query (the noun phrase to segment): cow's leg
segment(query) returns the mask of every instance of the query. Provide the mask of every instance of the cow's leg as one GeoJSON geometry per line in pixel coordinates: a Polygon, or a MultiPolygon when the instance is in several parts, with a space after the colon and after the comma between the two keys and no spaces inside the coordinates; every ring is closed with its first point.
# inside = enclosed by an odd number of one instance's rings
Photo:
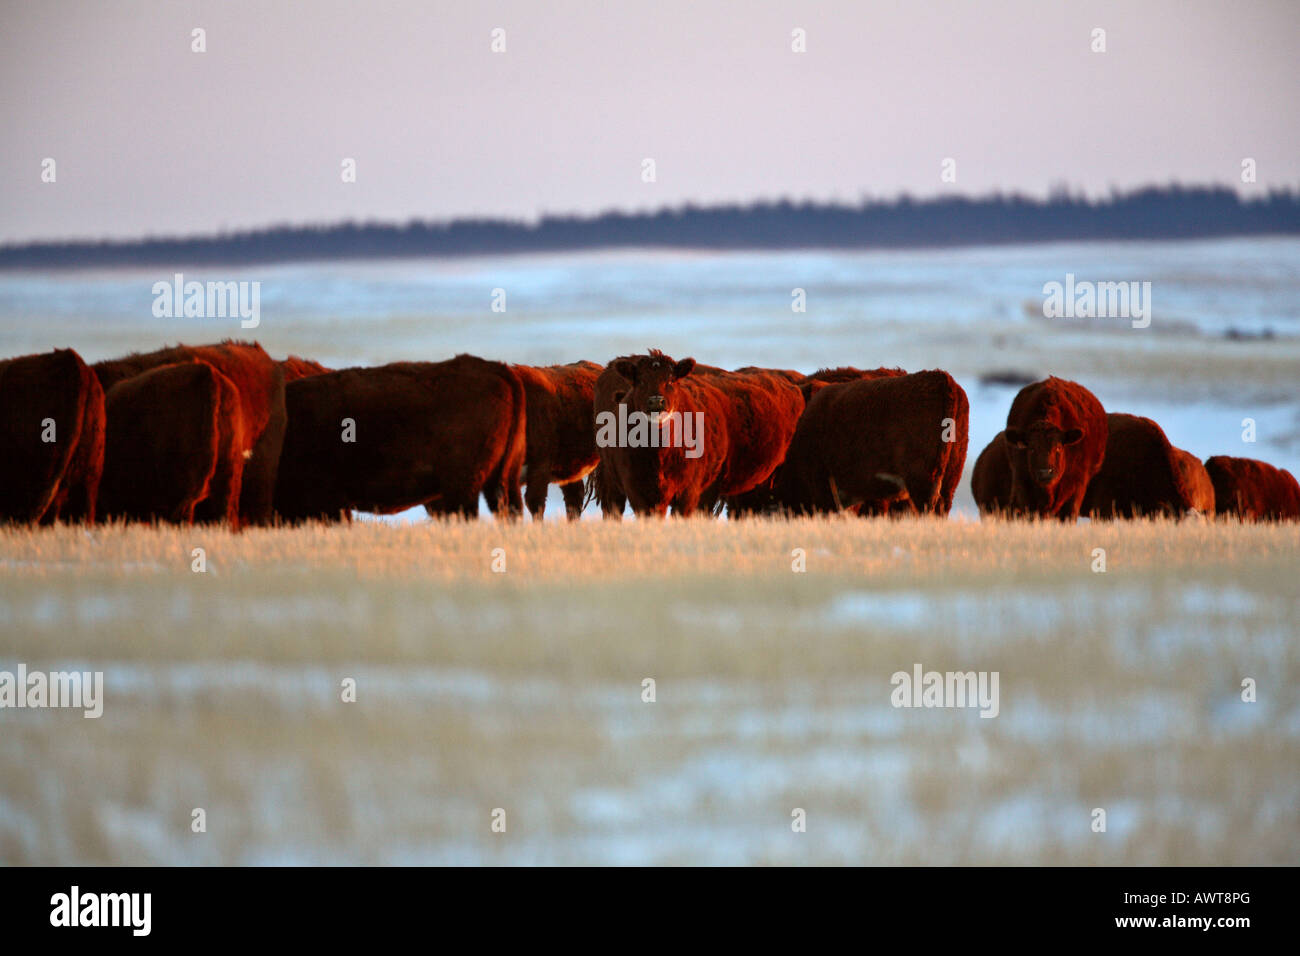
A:
{"type": "Polygon", "coordinates": [[[672,506],[674,516],[689,517],[693,515],[698,507],[701,495],[698,490],[688,489],[673,499],[672,506]]]}
{"type": "Polygon", "coordinates": [[[1074,523],[1078,520],[1086,493],[1087,487],[1085,483],[1073,496],[1064,503],[1057,513],[1058,519],[1065,523],[1074,523]]]}
{"type": "MultiPolygon", "coordinates": [[[[529,467],[527,482],[527,491],[524,501],[529,512],[535,520],[543,520],[546,504],[546,498],[552,475],[550,465],[537,463],[529,467]]],[[[581,482],[578,486],[581,495],[581,482]]]]}
{"type": "MultiPolygon", "coordinates": [[[[482,487],[481,491],[489,510],[494,516],[500,514],[504,503],[504,490],[498,472],[488,476],[482,487]]],[[[463,512],[464,501],[467,492],[453,493],[446,495],[447,507],[447,513],[463,512]]]]}
{"type": "Polygon", "coordinates": [[[888,505],[888,512],[889,516],[897,519],[906,516],[917,516],[923,512],[917,507],[915,498],[907,493],[903,493],[898,497],[892,499],[888,505]]]}
{"type": "Polygon", "coordinates": [[[453,487],[444,492],[439,499],[426,503],[426,510],[431,514],[447,517],[458,515],[468,520],[475,520],[479,515],[479,502],[480,492],[485,497],[490,511],[499,517],[500,499],[488,493],[488,488],[477,488],[472,485],[458,483],[458,487],[453,487]]]}
{"type": "MultiPolygon", "coordinates": [[[[514,460],[507,463],[503,469],[503,489],[504,497],[503,504],[507,519],[522,519],[524,508],[524,502],[521,490],[522,482],[521,473],[524,462],[521,455],[514,460]]],[[[542,494],[544,504],[545,496],[545,485],[542,494]]]]}
{"type": "Polygon", "coordinates": [[[184,525],[192,525],[194,522],[194,515],[196,502],[193,498],[180,502],[172,509],[166,517],[166,521],[173,524],[184,525]]]}
{"type": "Polygon", "coordinates": [[[580,479],[560,486],[565,503],[568,520],[578,520],[583,510],[584,488],[584,482],[580,479]]]}

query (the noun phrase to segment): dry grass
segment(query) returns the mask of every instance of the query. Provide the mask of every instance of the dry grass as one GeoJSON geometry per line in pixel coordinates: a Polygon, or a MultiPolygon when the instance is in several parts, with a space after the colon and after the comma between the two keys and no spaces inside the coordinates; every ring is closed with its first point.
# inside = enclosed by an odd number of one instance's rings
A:
{"type": "Polygon", "coordinates": [[[811,521],[359,525],[230,534],[206,529],[0,530],[0,667],[82,667],[105,671],[106,714],[96,722],[65,711],[0,711],[0,863],[433,862],[1300,863],[1300,603],[1295,588],[1300,527],[1156,522],[1096,525],[811,521]],[[892,709],[889,676],[918,662],[936,670],[998,670],[1002,713],[986,721],[972,711],[892,709]],[[1239,702],[1242,677],[1259,681],[1259,703],[1239,702]],[[1093,806],[1109,810],[1108,833],[1088,830],[1093,806]],[[190,833],[191,808],[207,809],[208,833],[190,833]],[[808,810],[808,833],[791,833],[791,808],[808,810]],[[508,810],[508,833],[489,832],[494,807],[508,810]],[[342,678],[358,680],[358,702],[340,702],[342,678]],[[192,547],[206,549],[208,573],[190,571],[192,547]],[[1106,548],[1108,572],[1092,573],[1093,548],[1106,548]],[[807,573],[791,573],[792,549],[805,550],[807,573]],[[642,679],[656,680],[657,702],[641,702],[642,679]],[[493,548],[504,548],[506,573],[491,571],[493,548]]]}

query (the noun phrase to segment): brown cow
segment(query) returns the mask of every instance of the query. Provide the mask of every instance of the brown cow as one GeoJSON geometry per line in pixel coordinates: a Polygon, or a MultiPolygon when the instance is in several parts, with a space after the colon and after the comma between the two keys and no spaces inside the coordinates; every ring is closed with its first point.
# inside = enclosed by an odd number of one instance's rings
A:
{"type": "MultiPolygon", "coordinates": [[[[823,368],[808,375],[782,370],[771,370],[789,377],[800,389],[806,404],[816,392],[828,385],[868,378],[893,377],[905,375],[905,371],[899,368],[879,368],[872,370],[864,370],[849,366],[833,368],[823,368]]],[[[752,490],[741,495],[730,497],[726,500],[728,515],[737,518],[776,513],[780,507],[777,491],[783,466],[779,466],[770,477],[752,490]]],[[[957,477],[960,478],[960,464],[957,477]]]]}
{"type": "Polygon", "coordinates": [[[286,359],[277,362],[284,372],[284,379],[286,384],[301,378],[327,373],[333,370],[326,367],[318,362],[290,354],[286,359]]]}
{"type": "Polygon", "coordinates": [[[64,349],[0,361],[0,487],[0,521],[33,523],[58,517],[62,509],[65,519],[94,520],[103,452],[103,397],[79,355],[71,349],[64,349]]]}
{"type": "Polygon", "coordinates": [[[692,358],[676,361],[654,349],[647,354],[619,358],[607,366],[626,382],[621,400],[608,400],[621,390],[602,374],[596,389],[595,412],[603,478],[625,495],[637,514],[663,515],[671,505],[674,514],[689,516],[701,507],[710,511],[722,498],[744,493],[768,478],[784,456],[803,404],[799,389],[784,375],[766,371],[728,372],[710,367],[698,367],[692,358]]]}
{"type": "Polygon", "coordinates": [[[242,456],[239,450],[241,402],[237,387],[224,374],[205,362],[191,361],[157,367],[122,380],[109,389],[106,398],[108,431],[100,504],[103,518],[192,524],[199,502],[208,502],[210,510],[237,528],[242,456]]]}
{"type": "MultiPolygon", "coordinates": [[[[238,512],[243,523],[265,524],[271,520],[276,476],[285,428],[284,371],[258,344],[225,341],[217,345],[201,346],[178,346],[144,354],[135,353],[119,359],[96,363],[94,368],[106,392],[122,380],[160,366],[198,360],[208,363],[234,383],[240,397],[241,417],[237,449],[243,460],[238,512]]],[[[196,510],[196,520],[220,521],[224,518],[223,504],[229,496],[224,488],[214,487],[207,499],[196,510]]],[[[220,469],[214,480],[220,483],[232,469],[220,469]]]]}
{"type": "MultiPolygon", "coordinates": [[[[621,520],[629,499],[616,475],[614,462],[605,463],[615,452],[598,446],[599,463],[587,478],[584,505],[593,501],[598,503],[605,519],[621,520]]],[[[615,410],[623,403],[632,385],[616,368],[619,362],[636,360],[636,355],[626,355],[612,360],[597,377],[593,392],[593,435],[595,430],[594,417],[595,410],[615,410]]],[[[724,371],[718,368],[697,363],[692,371],[700,373],[724,371]]]]}
{"type": "Polygon", "coordinates": [[[1047,380],[1028,385],[1018,393],[1009,411],[1005,434],[1012,474],[1011,505],[1015,510],[1037,517],[1055,516],[1064,521],[1077,521],[1090,480],[1102,466],[1106,448],[1107,422],[1103,407],[1092,393],[1077,383],[1050,376],[1047,380]]]}
{"type": "Polygon", "coordinates": [[[560,485],[569,520],[577,519],[582,512],[584,491],[583,480],[595,467],[599,459],[593,426],[593,402],[595,385],[603,367],[588,360],[544,367],[512,366],[523,384],[527,410],[527,447],[525,465],[527,492],[524,500],[534,519],[543,519],[549,483],[560,485]]]}
{"type": "Polygon", "coordinates": [[[1214,486],[1205,467],[1197,457],[1188,451],[1175,447],[1176,464],[1180,472],[1182,485],[1186,488],[1190,496],[1190,507],[1203,516],[1213,517],[1216,513],[1216,506],[1214,486]]]}
{"type": "Polygon", "coordinates": [[[1236,516],[1242,520],[1263,521],[1300,519],[1300,485],[1290,472],[1258,460],[1227,456],[1215,456],[1206,460],[1205,467],[1213,485],[1217,514],[1236,516]]]}
{"type": "Polygon", "coordinates": [[[971,483],[972,493],[982,516],[1010,516],[1018,513],[1011,506],[1011,490],[1012,478],[1009,449],[1006,443],[1005,432],[999,432],[977,458],[972,472],[971,483]]]}
{"type": "Polygon", "coordinates": [[[1151,419],[1122,413],[1108,413],[1107,417],[1107,440],[1105,456],[1101,467],[1089,483],[1082,509],[1082,513],[1103,519],[1164,515],[1179,517],[1194,509],[1194,490],[1185,482],[1177,453],[1158,424],[1151,419]]]}
{"type": "Polygon", "coordinates": [[[819,513],[850,510],[860,514],[886,514],[895,503],[906,503],[907,510],[944,514],[951,506],[945,495],[945,482],[955,456],[958,475],[964,463],[968,431],[969,405],[964,391],[945,371],[933,370],[913,374],[863,379],[827,385],[816,391],[804,412],[786,460],[779,491],[784,506],[794,513],[819,513]]]}
{"type": "Polygon", "coordinates": [[[275,497],[276,511],[288,521],[346,518],[351,510],[393,513],[424,504],[436,513],[477,517],[480,492],[504,499],[489,503],[511,518],[523,512],[519,477],[526,455],[526,398],[518,375],[506,365],[465,354],[444,362],[403,362],[378,367],[346,369],[296,380],[286,388],[289,419],[275,497]]]}

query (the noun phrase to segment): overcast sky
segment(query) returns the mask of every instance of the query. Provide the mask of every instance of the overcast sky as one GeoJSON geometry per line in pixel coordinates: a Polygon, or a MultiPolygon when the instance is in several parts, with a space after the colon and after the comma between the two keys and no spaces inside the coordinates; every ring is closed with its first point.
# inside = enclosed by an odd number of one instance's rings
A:
{"type": "Polygon", "coordinates": [[[709,0],[634,2],[290,0],[0,0],[0,240],[207,232],[275,223],[584,211],[787,196],[831,199],[1016,189],[1039,194],[1061,181],[1090,191],[1168,181],[1239,183],[1242,159],[1256,160],[1259,189],[1300,185],[1300,4],[1295,0],[1064,2],[1029,0],[771,3],[709,0]],[[356,159],[357,182],[342,183],[341,162],[356,159]],[[956,183],[940,182],[943,159],[955,159],[956,183]],[[194,27],[206,30],[206,53],[191,52],[194,27]],[[491,52],[493,28],[505,29],[506,53],[491,52]],[[1105,29],[1106,53],[1091,52],[1093,28],[1105,29]],[[55,159],[56,183],[41,182],[42,160],[55,159]],[[791,51],[794,29],[806,30],[806,54],[791,51]],[[655,160],[655,183],[641,181],[645,158],[655,160]]]}

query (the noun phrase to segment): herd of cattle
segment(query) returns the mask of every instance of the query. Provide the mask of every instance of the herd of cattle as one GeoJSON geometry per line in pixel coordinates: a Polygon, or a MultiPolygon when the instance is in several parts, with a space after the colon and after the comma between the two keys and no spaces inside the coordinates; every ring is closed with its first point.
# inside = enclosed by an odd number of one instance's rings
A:
{"type": "MultiPolygon", "coordinates": [[[[258,344],[226,341],[212,346],[179,346],[88,365],[70,348],[0,361],[0,522],[40,523],[124,520],[248,524],[347,519],[353,510],[390,514],[423,504],[431,515],[477,516],[480,494],[501,517],[542,516],[549,484],[559,484],[570,519],[594,499],[607,517],[620,517],[629,503],[637,514],[808,514],[845,511],[863,515],[948,513],[966,461],[969,405],[965,391],[945,372],[840,367],[811,373],[750,367],[729,371],[652,351],[613,360],[544,367],[509,365],[465,355],[442,362],[410,362],[335,371],[296,356],[276,362],[258,344]],[[600,440],[597,422],[639,411],[660,430],[654,443],[600,440]],[[679,440],[687,416],[701,424],[694,449],[679,440]]],[[[1005,429],[982,451],[973,469],[972,489],[982,514],[1019,517],[1102,518],[1219,513],[1250,521],[1300,519],[1300,488],[1292,474],[1256,460],[1216,455],[1203,463],[1170,443],[1159,425],[1147,418],[1111,413],[1082,385],[1054,377],[1024,387],[1012,403],[1005,429]]]]}

